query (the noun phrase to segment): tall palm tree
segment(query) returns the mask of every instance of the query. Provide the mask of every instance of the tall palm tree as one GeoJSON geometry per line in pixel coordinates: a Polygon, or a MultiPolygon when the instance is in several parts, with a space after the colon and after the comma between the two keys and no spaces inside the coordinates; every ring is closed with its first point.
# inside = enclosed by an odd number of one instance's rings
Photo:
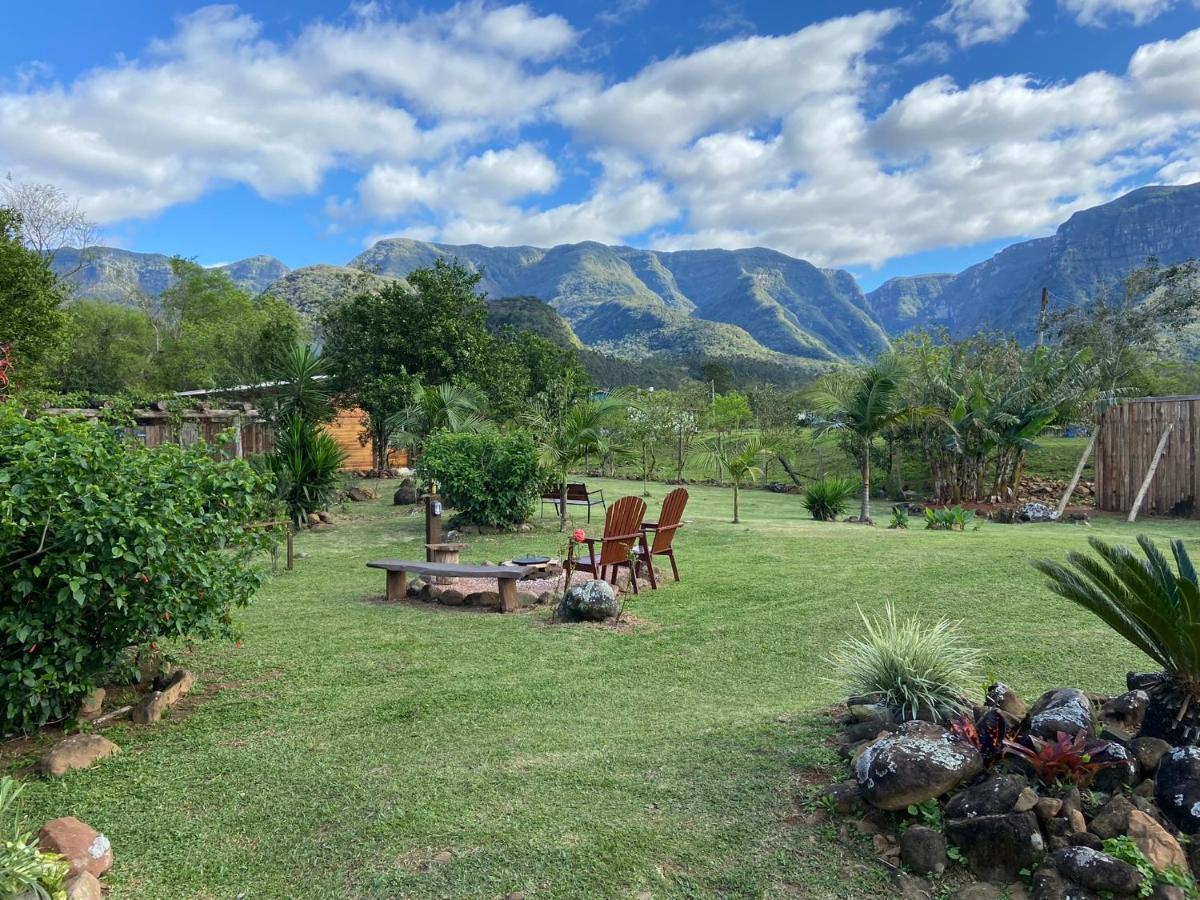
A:
{"type": "Polygon", "coordinates": [[[923,410],[907,405],[903,395],[905,369],[902,359],[894,353],[887,353],[868,366],[834,372],[822,379],[814,396],[814,407],[822,417],[819,423],[821,433],[836,432],[846,440],[850,452],[860,464],[862,484],[860,521],[870,523],[870,449],[876,437],[919,415],[923,410]]]}
{"type": "Polygon", "coordinates": [[[571,402],[545,398],[538,408],[524,417],[524,422],[533,435],[538,448],[541,465],[554,476],[559,492],[560,530],[565,530],[567,514],[567,483],[570,471],[582,464],[589,454],[614,450],[607,428],[623,414],[630,401],[630,395],[624,391],[616,391],[604,396],[596,396],[571,402]]]}
{"type": "Polygon", "coordinates": [[[761,476],[764,464],[774,452],[774,446],[769,440],[759,435],[754,435],[747,438],[729,438],[722,440],[715,438],[704,441],[699,452],[699,458],[706,469],[721,478],[728,478],[733,488],[733,524],[740,523],[740,489],[745,483],[753,481],[761,476]]]}
{"type": "Polygon", "coordinates": [[[482,394],[473,387],[449,384],[432,386],[418,386],[412,391],[408,404],[388,422],[396,435],[393,440],[418,453],[427,437],[437,431],[465,432],[482,430],[490,424],[483,412],[484,402],[482,394]]]}

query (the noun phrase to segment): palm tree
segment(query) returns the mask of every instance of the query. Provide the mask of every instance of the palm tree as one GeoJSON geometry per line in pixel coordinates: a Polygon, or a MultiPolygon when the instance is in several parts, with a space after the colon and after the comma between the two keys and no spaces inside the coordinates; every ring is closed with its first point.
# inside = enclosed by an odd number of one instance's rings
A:
{"type": "Polygon", "coordinates": [[[1140,560],[1128,547],[1109,545],[1095,537],[1089,540],[1099,559],[1080,553],[1068,553],[1068,567],[1051,560],[1034,561],[1033,565],[1050,579],[1049,589],[1089,610],[1162,667],[1163,673],[1130,677],[1129,687],[1146,690],[1151,699],[1139,734],[1165,739],[1173,745],[1200,744],[1200,580],[1182,541],[1172,541],[1171,547],[1176,566],[1174,571],[1163,553],[1143,534],[1136,538],[1146,558],[1140,560]]]}
{"type": "Polygon", "coordinates": [[[837,432],[845,438],[849,451],[859,463],[861,469],[862,489],[860,521],[870,523],[870,449],[876,437],[923,412],[906,404],[903,395],[905,368],[900,356],[889,352],[869,366],[830,373],[818,384],[813,404],[821,416],[820,433],[837,432]]]}
{"type": "MultiPolygon", "coordinates": [[[[542,466],[554,476],[559,492],[560,530],[565,530],[567,514],[567,483],[570,471],[582,464],[589,454],[615,450],[606,427],[620,416],[629,404],[629,394],[624,391],[616,391],[609,394],[571,402],[565,399],[557,401],[547,396],[536,410],[524,417],[524,422],[534,436],[542,466]]],[[[561,396],[569,397],[569,391],[561,396]]]]}
{"type": "Polygon", "coordinates": [[[406,406],[388,422],[395,435],[395,440],[417,453],[427,437],[437,431],[465,432],[481,430],[490,424],[483,413],[484,400],[481,393],[473,387],[449,384],[433,386],[419,386],[415,387],[406,406]]]}
{"type": "Polygon", "coordinates": [[[762,465],[775,451],[770,441],[757,434],[747,438],[721,439],[709,439],[703,442],[699,455],[702,464],[719,478],[727,477],[733,486],[733,524],[740,523],[739,497],[741,486],[762,476],[762,465]]]}

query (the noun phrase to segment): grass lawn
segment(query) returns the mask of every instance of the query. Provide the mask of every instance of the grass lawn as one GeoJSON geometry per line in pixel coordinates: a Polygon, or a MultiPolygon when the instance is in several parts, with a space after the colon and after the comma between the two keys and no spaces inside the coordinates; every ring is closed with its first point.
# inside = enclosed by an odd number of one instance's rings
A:
{"type": "MultiPolygon", "coordinates": [[[[274,577],[240,618],[246,631],[243,646],[204,645],[185,660],[200,676],[195,695],[155,727],[114,726],[105,732],[125,749],[121,756],[57,782],[29,781],[26,811],[32,820],[73,813],[112,838],[117,864],[106,880],[119,898],[256,898],[526,897],[869,897],[887,894],[885,874],[828,828],[807,824],[804,801],[839,771],[817,709],[839,697],[821,658],[840,638],[858,629],[856,606],[875,612],[890,598],[903,612],[960,619],[966,636],[986,652],[989,671],[1028,696],[1061,684],[1120,691],[1126,671],[1147,662],[1087,614],[1048,594],[1026,559],[1083,547],[1090,533],[1130,542],[1137,530],[1200,542],[1200,526],[1185,522],[1155,522],[1134,528],[1109,518],[1085,525],[988,526],[963,534],[812,523],[795,496],[745,492],[742,525],[730,525],[730,492],[696,486],[678,546],[684,580],[629,604],[640,625],[630,630],[546,624],[544,609],[508,616],[381,601],[383,574],[363,567],[370,558],[420,554],[423,519],[390,505],[389,481],[379,502],[347,506],[336,529],[300,535],[297,569],[274,577]]],[[[472,562],[559,548],[550,518],[533,534],[469,538],[472,562]]],[[[10,771],[26,764],[38,748],[24,745],[0,760],[10,771]]],[[[597,481],[611,499],[637,485],[597,481]]],[[[652,512],[668,488],[652,484],[652,512]]]]}

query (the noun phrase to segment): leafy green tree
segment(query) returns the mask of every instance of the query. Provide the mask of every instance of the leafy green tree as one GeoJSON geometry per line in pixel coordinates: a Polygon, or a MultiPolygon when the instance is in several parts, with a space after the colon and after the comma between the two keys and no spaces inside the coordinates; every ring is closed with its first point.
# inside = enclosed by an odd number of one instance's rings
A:
{"type": "Polygon", "coordinates": [[[11,209],[0,208],[0,345],[7,345],[9,391],[22,387],[37,387],[46,380],[48,370],[64,350],[68,334],[66,316],[61,308],[66,296],[65,288],[54,275],[46,258],[24,245],[21,233],[21,217],[11,209]]]}
{"type": "Polygon", "coordinates": [[[481,366],[470,373],[469,378],[486,395],[489,409],[498,422],[515,420],[527,409],[530,399],[546,393],[553,384],[560,383],[569,376],[581,395],[592,390],[592,381],[580,364],[574,348],[560,346],[545,338],[531,332],[506,326],[494,338],[491,352],[486,355],[481,366]]]}
{"type": "Polygon", "coordinates": [[[407,406],[417,383],[442,384],[467,382],[473,372],[483,371],[492,340],[486,329],[485,297],[475,292],[480,276],[455,263],[438,260],[432,268],[418,269],[408,275],[407,284],[395,283],[375,292],[352,297],[334,306],[323,318],[324,351],[338,392],[364,410],[375,448],[377,468],[385,468],[387,448],[399,423],[398,414],[407,406]]]}
{"type": "Polygon", "coordinates": [[[728,477],[733,489],[733,524],[740,524],[740,491],[743,486],[761,476],[763,464],[769,459],[774,449],[762,435],[752,435],[747,437],[723,440],[709,439],[702,444],[700,458],[705,467],[721,480],[728,477]]]}
{"type": "Polygon", "coordinates": [[[815,390],[814,399],[818,411],[823,417],[821,432],[837,432],[845,440],[845,445],[860,467],[862,482],[860,521],[870,523],[870,504],[871,446],[877,437],[915,415],[918,411],[906,404],[903,392],[905,369],[902,359],[894,353],[888,353],[869,366],[839,370],[825,377],[815,390]]]}
{"type": "Polygon", "coordinates": [[[176,280],[160,297],[162,336],[157,379],[162,389],[221,388],[267,380],[288,351],[306,335],[298,313],[282,300],[268,296],[253,297],[235,284],[226,273],[177,258],[170,263],[176,280]]]}
{"type": "Polygon", "coordinates": [[[100,395],[149,389],[157,383],[156,366],[156,337],[153,323],[142,310],[103,301],[84,300],[70,304],[65,310],[68,319],[69,349],[57,370],[55,379],[60,389],[69,392],[77,391],[100,395]]]}

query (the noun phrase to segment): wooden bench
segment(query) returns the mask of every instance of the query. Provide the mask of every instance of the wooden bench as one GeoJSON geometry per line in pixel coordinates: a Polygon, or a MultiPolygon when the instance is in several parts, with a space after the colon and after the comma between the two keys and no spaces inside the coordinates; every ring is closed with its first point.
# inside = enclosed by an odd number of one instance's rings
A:
{"type": "MultiPolygon", "coordinates": [[[[587,506],[587,520],[590,524],[590,515],[592,506],[600,505],[602,509],[606,509],[602,489],[589,491],[584,483],[567,483],[566,506],[587,506]]],[[[561,500],[561,494],[558,486],[545,491],[541,499],[541,510],[544,517],[544,507],[548,502],[554,506],[556,513],[561,514],[559,507],[561,500]]]]}
{"type": "Polygon", "coordinates": [[[532,572],[532,567],[458,564],[430,562],[413,560],[378,560],[366,563],[369,568],[383,569],[387,572],[386,597],[389,602],[404,599],[406,584],[407,573],[427,577],[497,578],[501,612],[516,612],[519,607],[517,597],[516,582],[532,572]]]}

